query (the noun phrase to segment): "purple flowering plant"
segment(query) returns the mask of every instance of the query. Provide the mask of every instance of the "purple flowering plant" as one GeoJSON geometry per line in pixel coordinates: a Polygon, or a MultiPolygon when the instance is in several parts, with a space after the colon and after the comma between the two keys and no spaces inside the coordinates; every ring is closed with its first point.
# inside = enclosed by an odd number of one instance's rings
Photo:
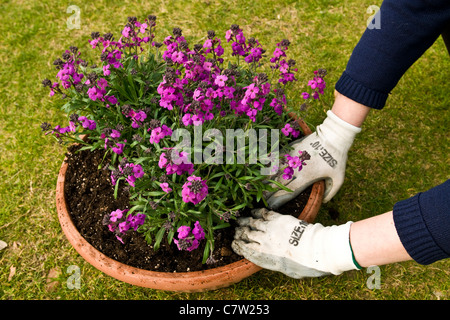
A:
{"type": "MultiPolygon", "coordinates": [[[[57,72],[55,81],[45,80],[41,83],[50,90],[50,96],[60,95],[64,104],[62,108],[68,116],[68,126],[54,126],[47,123],[41,125],[44,132],[65,143],[79,142],[86,150],[104,149],[110,156],[110,162],[102,164],[111,171],[111,181],[117,195],[120,184],[129,195],[131,208],[119,208],[105,216],[103,221],[121,242],[123,235],[132,230],[139,232],[157,249],[163,239],[176,244],[180,250],[194,250],[205,240],[204,262],[210,261],[214,247],[214,230],[230,226],[230,220],[236,218],[241,210],[261,201],[265,203],[264,194],[285,187],[276,181],[277,175],[290,180],[295,170],[301,170],[309,158],[307,152],[300,152],[298,156],[290,156],[288,144],[300,136],[298,124],[289,115],[293,108],[287,94],[296,80],[296,62],[287,58],[288,40],[281,40],[268,57],[267,51],[256,39],[245,37],[242,29],[237,24],[226,30],[223,41],[212,31],[207,32],[205,39],[194,45],[189,44],[178,28],[158,42],[155,36],[156,16],[149,15],[142,23],[135,17],[130,17],[118,36],[93,32],[88,46],[99,54],[98,64],[88,62],[77,47],[72,46],[54,62],[57,72]],[[226,136],[227,144],[222,143],[226,136]]],[[[302,92],[301,110],[320,98],[326,86],[324,79],[326,71],[319,68],[307,85],[309,91],[302,92]]]]}

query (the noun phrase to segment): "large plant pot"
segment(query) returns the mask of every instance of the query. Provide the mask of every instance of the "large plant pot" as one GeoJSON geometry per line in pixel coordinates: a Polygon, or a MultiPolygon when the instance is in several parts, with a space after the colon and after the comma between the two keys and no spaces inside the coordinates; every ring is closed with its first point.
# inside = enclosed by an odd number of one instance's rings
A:
{"type": "MultiPolygon", "coordinates": [[[[70,243],[75,249],[86,261],[99,270],[112,277],[130,284],[155,289],[173,291],[192,292],[206,291],[229,286],[242,280],[261,270],[261,268],[247,260],[243,259],[225,266],[202,271],[172,273],[158,272],[145,270],[129,266],[112,259],[100,252],[87,242],[81,235],[74,224],[68,211],[64,191],[65,177],[68,166],[68,163],[63,162],[58,177],[56,189],[56,201],[58,216],[62,229],[70,243]]],[[[313,222],[320,208],[323,199],[324,189],[324,180],[314,183],[308,202],[298,218],[309,222],[313,222]]],[[[306,136],[312,133],[307,125],[301,120],[297,120],[306,136]]]]}

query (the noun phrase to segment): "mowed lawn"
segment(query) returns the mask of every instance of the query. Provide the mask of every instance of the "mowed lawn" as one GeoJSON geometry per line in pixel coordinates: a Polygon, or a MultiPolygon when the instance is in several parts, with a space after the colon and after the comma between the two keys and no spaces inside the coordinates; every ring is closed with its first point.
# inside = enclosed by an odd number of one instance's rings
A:
{"type": "MultiPolygon", "coordinates": [[[[129,15],[142,19],[150,14],[157,15],[157,36],[161,42],[175,26],[181,28],[188,41],[204,41],[207,30],[213,30],[223,38],[231,24],[238,24],[248,36],[257,38],[270,53],[281,39],[291,40],[289,55],[297,61],[299,76],[291,96],[300,102],[300,93],[312,71],[321,68],[327,69],[327,93],[318,107],[309,110],[306,119],[312,128],[321,123],[332,104],[334,85],[344,69],[354,47],[366,27],[369,6],[382,4],[379,0],[364,1],[350,0],[256,1],[211,0],[97,1],[1,0],[0,7],[0,237],[9,246],[0,252],[0,299],[69,299],[230,299],[252,300],[357,299],[450,299],[450,261],[446,260],[423,266],[411,261],[379,267],[379,286],[373,281],[375,273],[371,268],[348,272],[338,276],[296,280],[275,272],[264,270],[230,287],[203,293],[173,293],[131,286],[107,276],[86,263],[69,244],[59,226],[55,203],[55,188],[58,171],[66,150],[49,137],[42,134],[40,124],[45,121],[54,124],[65,124],[65,115],[60,108],[62,104],[58,97],[50,98],[40,82],[45,78],[53,79],[56,73],[52,64],[69,46],[76,45],[87,59],[97,57],[87,42],[92,31],[119,33],[129,15]],[[72,288],[67,285],[72,265],[80,268],[80,288],[72,288]],[[78,29],[74,19],[78,12],[80,20],[78,29]]],[[[449,108],[450,103],[448,74],[450,57],[440,37],[437,42],[408,71],[393,91],[385,108],[371,113],[350,151],[345,182],[336,197],[321,209],[317,221],[325,225],[339,224],[362,219],[391,210],[394,203],[441,183],[449,177],[449,108]]]]}

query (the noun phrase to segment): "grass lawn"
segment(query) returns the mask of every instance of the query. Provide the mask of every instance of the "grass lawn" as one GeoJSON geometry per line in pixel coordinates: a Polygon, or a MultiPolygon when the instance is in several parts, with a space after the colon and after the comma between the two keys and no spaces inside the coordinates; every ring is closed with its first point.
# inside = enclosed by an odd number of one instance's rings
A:
{"type": "MultiPolygon", "coordinates": [[[[61,125],[65,119],[59,99],[50,99],[41,84],[42,79],[55,75],[52,63],[68,46],[75,45],[83,52],[90,53],[88,40],[92,31],[118,33],[129,15],[144,18],[149,14],[156,14],[160,39],[169,34],[174,27],[180,27],[188,39],[203,40],[210,29],[222,36],[232,23],[240,25],[247,36],[253,36],[272,51],[276,43],[285,38],[291,40],[290,55],[295,58],[300,69],[300,78],[307,79],[313,70],[322,67],[328,70],[328,89],[323,106],[309,111],[308,120],[312,127],[321,123],[332,103],[333,89],[365,27],[369,15],[366,10],[371,5],[381,5],[381,0],[362,1],[352,0],[254,1],[212,0],[96,1],[2,0],[0,6],[0,182],[0,239],[8,243],[8,247],[0,252],[0,299],[255,299],[285,300],[316,299],[450,299],[450,260],[440,261],[428,266],[407,262],[380,267],[380,288],[370,287],[371,273],[366,269],[348,272],[341,275],[309,279],[295,280],[278,273],[264,270],[228,288],[202,293],[171,293],[131,286],[106,276],[86,263],[69,244],[59,226],[55,203],[55,188],[58,171],[64,157],[64,148],[42,134],[39,126],[44,121],[61,125]],[[66,286],[71,265],[79,266],[81,273],[81,289],[71,289],[66,286]],[[69,29],[66,22],[75,12],[66,11],[71,4],[80,7],[80,29],[69,29]],[[60,272],[54,286],[47,286],[47,277],[55,271],[60,272]]],[[[423,57],[412,66],[392,93],[384,110],[372,112],[350,151],[345,183],[335,198],[321,209],[317,221],[327,225],[356,221],[391,210],[394,203],[437,185],[448,178],[449,159],[448,110],[450,103],[448,76],[450,58],[440,37],[423,57]],[[340,213],[337,219],[331,219],[330,208],[340,213]]]]}

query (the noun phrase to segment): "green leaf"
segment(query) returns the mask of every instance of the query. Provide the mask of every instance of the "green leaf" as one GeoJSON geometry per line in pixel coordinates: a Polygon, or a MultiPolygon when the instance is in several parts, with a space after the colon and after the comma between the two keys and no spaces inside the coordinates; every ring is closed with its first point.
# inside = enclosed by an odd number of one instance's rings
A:
{"type": "Polygon", "coordinates": [[[134,85],[134,81],[131,73],[128,73],[128,82],[130,85],[130,87],[129,88],[134,101],[138,101],[138,97],[136,93],[136,90],[134,85]]]}
{"type": "Polygon", "coordinates": [[[151,192],[146,192],[145,195],[148,196],[155,197],[160,196],[166,194],[166,192],[162,191],[149,191],[151,192]]]}
{"type": "Polygon", "coordinates": [[[122,96],[126,98],[126,99],[131,101],[132,100],[130,96],[128,94],[123,88],[122,86],[116,86],[115,89],[117,89],[122,96]]]}
{"type": "Polygon", "coordinates": [[[282,189],[288,192],[292,192],[294,191],[290,189],[276,181],[272,180],[268,179],[270,180],[267,180],[267,181],[272,183],[276,185],[282,189]]]}
{"type": "Polygon", "coordinates": [[[239,180],[253,180],[257,179],[257,177],[249,176],[241,176],[243,177],[238,177],[239,180]]]}
{"type": "Polygon", "coordinates": [[[210,253],[211,241],[208,240],[206,243],[203,255],[203,260],[202,262],[203,264],[206,263],[206,262],[209,257],[210,253]]]}
{"type": "Polygon", "coordinates": [[[219,189],[222,185],[223,177],[221,177],[219,181],[215,184],[214,188],[214,192],[218,191],[219,189]]]}
{"type": "Polygon", "coordinates": [[[124,180],[123,176],[122,178],[121,176],[116,182],[114,190],[114,198],[117,199],[119,186],[119,182],[122,180],[124,180]]]}
{"type": "Polygon", "coordinates": [[[225,175],[227,173],[225,172],[221,172],[217,173],[210,177],[209,180],[211,180],[225,175]]]}
{"type": "Polygon", "coordinates": [[[236,206],[235,206],[230,209],[231,210],[235,211],[246,207],[247,206],[247,202],[246,204],[245,202],[240,204],[236,206]]]}
{"type": "Polygon", "coordinates": [[[165,230],[167,230],[163,227],[161,227],[159,231],[157,233],[155,237],[155,241],[154,248],[156,250],[158,250],[159,247],[165,233],[165,230]]]}
{"type": "Polygon", "coordinates": [[[230,227],[230,223],[221,223],[223,224],[219,224],[213,227],[213,230],[217,230],[225,228],[230,227]]]}

